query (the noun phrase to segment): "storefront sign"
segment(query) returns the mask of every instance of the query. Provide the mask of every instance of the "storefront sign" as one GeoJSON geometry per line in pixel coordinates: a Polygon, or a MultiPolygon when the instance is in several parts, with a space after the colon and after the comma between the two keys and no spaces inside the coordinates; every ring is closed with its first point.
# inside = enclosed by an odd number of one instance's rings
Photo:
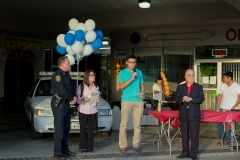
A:
{"type": "Polygon", "coordinates": [[[0,48],[0,60],[6,60],[6,49],[4,48],[0,48]]]}
{"type": "Polygon", "coordinates": [[[14,49],[25,50],[29,50],[33,51],[42,52],[44,51],[44,41],[40,40],[32,39],[17,37],[9,36],[5,36],[3,35],[2,37],[1,46],[5,48],[14,49]]]}
{"type": "Polygon", "coordinates": [[[235,29],[231,28],[227,30],[225,36],[226,36],[226,40],[231,42],[234,41],[239,41],[240,39],[240,29],[235,29]]]}
{"type": "Polygon", "coordinates": [[[125,57],[126,55],[126,47],[124,46],[119,46],[121,47],[116,47],[115,50],[115,57],[125,57]]]}
{"type": "Polygon", "coordinates": [[[228,49],[212,49],[212,56],[214,56],[216,58],[223,58],[223,57],[228,55],[228,49]]]}

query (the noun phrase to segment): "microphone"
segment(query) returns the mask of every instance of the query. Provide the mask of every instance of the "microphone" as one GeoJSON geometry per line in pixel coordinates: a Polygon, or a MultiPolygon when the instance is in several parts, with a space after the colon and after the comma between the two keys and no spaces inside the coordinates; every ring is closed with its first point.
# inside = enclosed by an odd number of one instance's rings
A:
{"type": "MultiPolygon", "coordinates": [[[[133,71],[136,72],[136,68],[134,68],[133,71]]],[[[137,77],[136,75],[135,78],[137,77]]]]}

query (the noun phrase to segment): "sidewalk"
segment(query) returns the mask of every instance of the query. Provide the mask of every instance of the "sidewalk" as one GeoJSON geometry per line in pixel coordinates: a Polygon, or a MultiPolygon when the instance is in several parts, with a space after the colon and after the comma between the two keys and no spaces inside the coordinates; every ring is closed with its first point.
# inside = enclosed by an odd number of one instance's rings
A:
{"type": "MultiPolygon", "coordinates": [[[[159,159],[163,160],[172,159],[176,159],[177,155],[181,154],[181,144],[180,139],[173,141],[172,151],[172,155],[169,155],[169,146],[164,136],[162,139],[163,144],[159,151],[157,148],[157,139],[154,139],[156,131],[156,128],[143,128],[142,131],[142,145],[141,143],[142,153],[135,153],[132,149],[132,145],[131,147],[133,132],[128,130],[128,142],[127,153],[123,154],[119,153],[118,136],[118,131],[114,131],[111,137],[104,137],[99,134],[95,138],[95,142],[94,153],[82,154],[78,148],[79,144],[79,134],[69,134],[69,148],[73,151],[77,153],[77,157],[73,157],[70,159],[93,159],[132,160],[152,160],[159,159]],[[152,141],[155,140],[155,143],[152,141]]],[[[53,139],[52,134],[46,134],[43,139],[38,140],[34,140],[30,138],[30,129],[24,129],[15,131],[0,133],[0,160],[9,158],[28,159],[42,159],[52,159],[53,151],[53,139]]],[[[200,140],[199,151],[199,155],[200,159],[213,160],[223,160],[231,158],[231,160],[239,159],[240,155],[240,150],[238,153],[235,149],[232,154],[228,146],[221,147],[216,145],[219,140],[217,137],[217,130],[216,124],[201,124],[200,140]]],[[[2,129],[2,124],[0,126],[2,129]]]]}

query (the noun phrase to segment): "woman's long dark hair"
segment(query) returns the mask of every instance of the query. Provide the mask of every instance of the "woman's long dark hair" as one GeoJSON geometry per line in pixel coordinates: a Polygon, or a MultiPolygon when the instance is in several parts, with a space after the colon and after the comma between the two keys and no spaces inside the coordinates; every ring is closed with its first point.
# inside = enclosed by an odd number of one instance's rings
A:
{"type": "Polygon", "coordinates": [[[83,83],[89,87],[90,83],[89,80],[90,72],[93,72],[95,76],[95,81],[93,82],[96,87],[97,87],[96,80],[96,74],[94,70],[90,69],[86,70],[88,71],[85,71],[83,79],[83,83]]]}

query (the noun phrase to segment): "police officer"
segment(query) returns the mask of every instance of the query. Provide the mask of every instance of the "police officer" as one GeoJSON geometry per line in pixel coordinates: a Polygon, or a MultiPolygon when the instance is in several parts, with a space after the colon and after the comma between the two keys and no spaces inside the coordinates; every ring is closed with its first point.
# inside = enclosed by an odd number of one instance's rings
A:
{"type": "Polygon", "coordinates": [[[52,75],[52,79],[51,80],[53,97],[51,103],[51,107],[53,112],[54,118],[54,126],[55,130],[54,135],[54,157],[62,158],[70,156],[74,156],[77,154],[75,153],[70,151],[67,143],[69,131],[70,131],[70,127],[71,111],[69,103],[74,104],[76,103],[77,99],[76,94],[76,90],[71,78],[68,72],[70,69],[70,62],[67,56],[64,56],[59,58],[57,62],[58,64],[59,69],[52,75]],[[59,103],[59,105],[57,104],[55,103],[59,103]]]}

